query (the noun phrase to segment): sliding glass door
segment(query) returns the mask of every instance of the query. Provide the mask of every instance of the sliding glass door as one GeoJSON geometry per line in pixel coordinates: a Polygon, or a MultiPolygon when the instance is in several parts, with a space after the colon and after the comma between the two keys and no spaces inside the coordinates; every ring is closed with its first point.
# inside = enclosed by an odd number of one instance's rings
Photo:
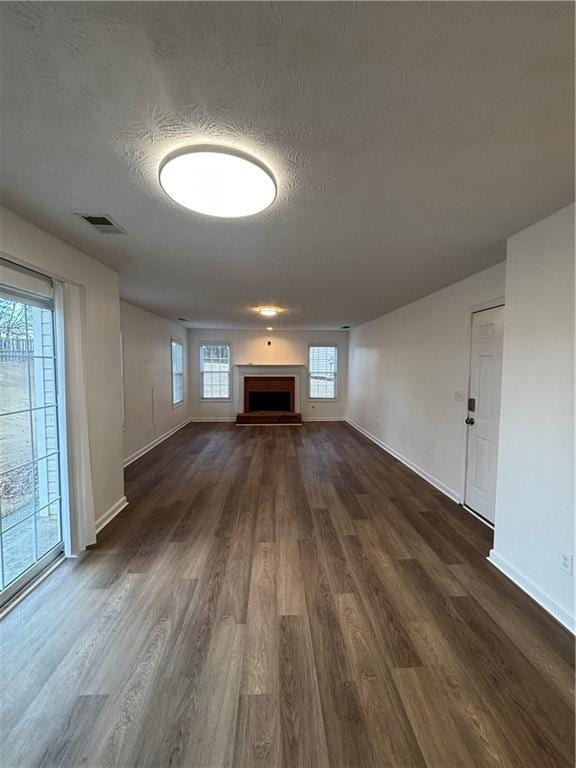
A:
{"type": "Polygon", "coordinates": [[[22,293],[0,284],[0,605],[10,598],[54,558],[62,552],[61,498],[57,392],[53,303],[50,297],[22,293]]]}

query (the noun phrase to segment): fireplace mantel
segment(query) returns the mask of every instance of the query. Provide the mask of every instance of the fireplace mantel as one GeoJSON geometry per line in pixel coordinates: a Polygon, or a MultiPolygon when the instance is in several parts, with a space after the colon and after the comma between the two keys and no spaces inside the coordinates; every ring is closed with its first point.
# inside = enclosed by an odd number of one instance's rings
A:
{"type": "Polygon", "coordinates": [[[252,370],[256,368],[276,369],[292,368],[296,368],[301,369],[307,367],[303,364],[281,363],[247,363],[243,364],[236,364],[232,367],[239,369],[247,369],[252,370]]]}

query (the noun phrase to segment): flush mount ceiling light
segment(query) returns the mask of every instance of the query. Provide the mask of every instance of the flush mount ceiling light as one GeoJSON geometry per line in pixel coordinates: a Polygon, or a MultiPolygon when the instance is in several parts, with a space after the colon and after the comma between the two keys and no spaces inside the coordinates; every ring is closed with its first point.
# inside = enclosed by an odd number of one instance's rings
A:
{"type": "Polygon", "coordinates": [[[272,317],[276,316],[279,312],[279,308],[270,306],[261,307],[257,308],[257,312],[262,316],[267,317],[272,317]]]}
{"type": "Polygon", "coordinates": [[[272,204],[276,196],[276,183],[270,171],[257,160],[246,155],[224,148],[203,146],[189,148],[167,157],[161,165],[159,176],[161,186],[168,196],[181,205],[196,212],[215,217],[230,218],[248,216],[264,210],[272,204]]]}

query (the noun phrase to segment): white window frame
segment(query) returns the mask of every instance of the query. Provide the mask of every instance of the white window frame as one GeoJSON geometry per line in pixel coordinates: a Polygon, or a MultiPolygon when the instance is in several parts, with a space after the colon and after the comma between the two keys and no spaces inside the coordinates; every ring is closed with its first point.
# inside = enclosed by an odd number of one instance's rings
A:
{"type": "Polygon", "coordinates": [[[233,390],[232,368],[233,368],[232,357],[233,350],[232,345],[229,341],[205,341],[200,341],[198,350],[199,370],[199,375],[200,401],[205,402],[231,402],[233,399],[233,390]],[[205,397],[203,393],[204,392],[203,381],[203,358],[202,349],[207,346],[227,346],[229,349],[229,356],[228,385],[229,397],[205,397]]]}
{"type": "MultiPolygon", "coordinates": [[[[27,384],[29,391],[29,406],[12,411],[3,411],[3,416],[7,417],[16,413],[28,413],[31,421],[34,413],[38,414],[54,409],[56,432],[56,446],[43,455],[36,454],[35,439],[39,429],[31,426],[31,458],[23,464],[13,466],[2,471],[2,475],[29,467],[33,470],[43,461],[57,457],[58,467],[57,489],[54,495],[50,495],[38,508],[34,500],[33,512],[2,531],[2,535],[30,519],[34,521],[34,562],[7,584],[4,583],[4,570],[3,555],[0,550],[0,613],[19,592],[34,586],[36,577],[45,570],[46,574],[64,559],[65,516],[68,512],[66,488],[67,472],[64,420],[65,405],[60,391],[60,366],[62,358],[57,346],[56,329],[57,318],[52,291],[52,282],[48,277],[40,276],[35,273],[30,275],[31,291],[25,282],[29,278],[28,269],[10,264],[6,264],[10,271],[15,270],[15,286],[8,280],[0,285],[0,296],[13,301],[19,301],[51,312],[52,355],[33,354],[30,359],[50,359],[54,361],[53,366],[55,394],[54,403],[33,406],[30,391],[31,384],[30,367],[28,371],[27,384]],[[37,514],[57,503],[59,505],[60,527],[60,540],[38,558],[38,543],[37,514]],[[18,271],[22,272],[21,280],[22,286],[18,280],[18,271]],[[38,292],[36,292],[35,279],[38,283],[38,292]]],[[[6,270],[5,262],[0,255],[0,269],[6,270]]]]}
{"type": "Polygon", "coordinates": [[[339,400],[339,384],[340,356],[339,345],[335,343],[312,342],[308,344],[307,359],[306,363],[307,367],[307,400],[314,402],[335,402],[339,400]],[[310,350],[316,347],[333,347],[336,351],[336,367],[335,376],[334,397],[311,397],[311,382],[310,359],[310,350]]]}
{"type": "Polygon", "coordinates": [[[186,366],[185,362],[184,343],[182,339],[177,337],[171,336],[170,341],[170,362],[171,390],[172,408],[175,409],[184,405],[185,401],[185,386],[186,388],[185,371],[186,366]],[[176,374],[182,376],[182,399],[175,402],[175,390],[174,383],[175,379],[174,364],[174,344],[180,344],[182,351],[182,372],[176,374]]]}

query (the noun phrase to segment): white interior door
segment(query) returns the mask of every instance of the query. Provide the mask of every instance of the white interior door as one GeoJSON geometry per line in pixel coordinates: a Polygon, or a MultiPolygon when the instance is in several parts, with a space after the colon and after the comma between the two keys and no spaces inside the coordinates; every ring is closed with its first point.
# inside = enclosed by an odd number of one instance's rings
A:
{"type": "Polygon", "coordinates": [[[467,462],[465,501],[467,506],[481,515],[489,521],[494,523],[500,410],[503,337],[503,306],[472,314],[472,326],[470,380],[467,423],[468,427],[467,462]]]}

